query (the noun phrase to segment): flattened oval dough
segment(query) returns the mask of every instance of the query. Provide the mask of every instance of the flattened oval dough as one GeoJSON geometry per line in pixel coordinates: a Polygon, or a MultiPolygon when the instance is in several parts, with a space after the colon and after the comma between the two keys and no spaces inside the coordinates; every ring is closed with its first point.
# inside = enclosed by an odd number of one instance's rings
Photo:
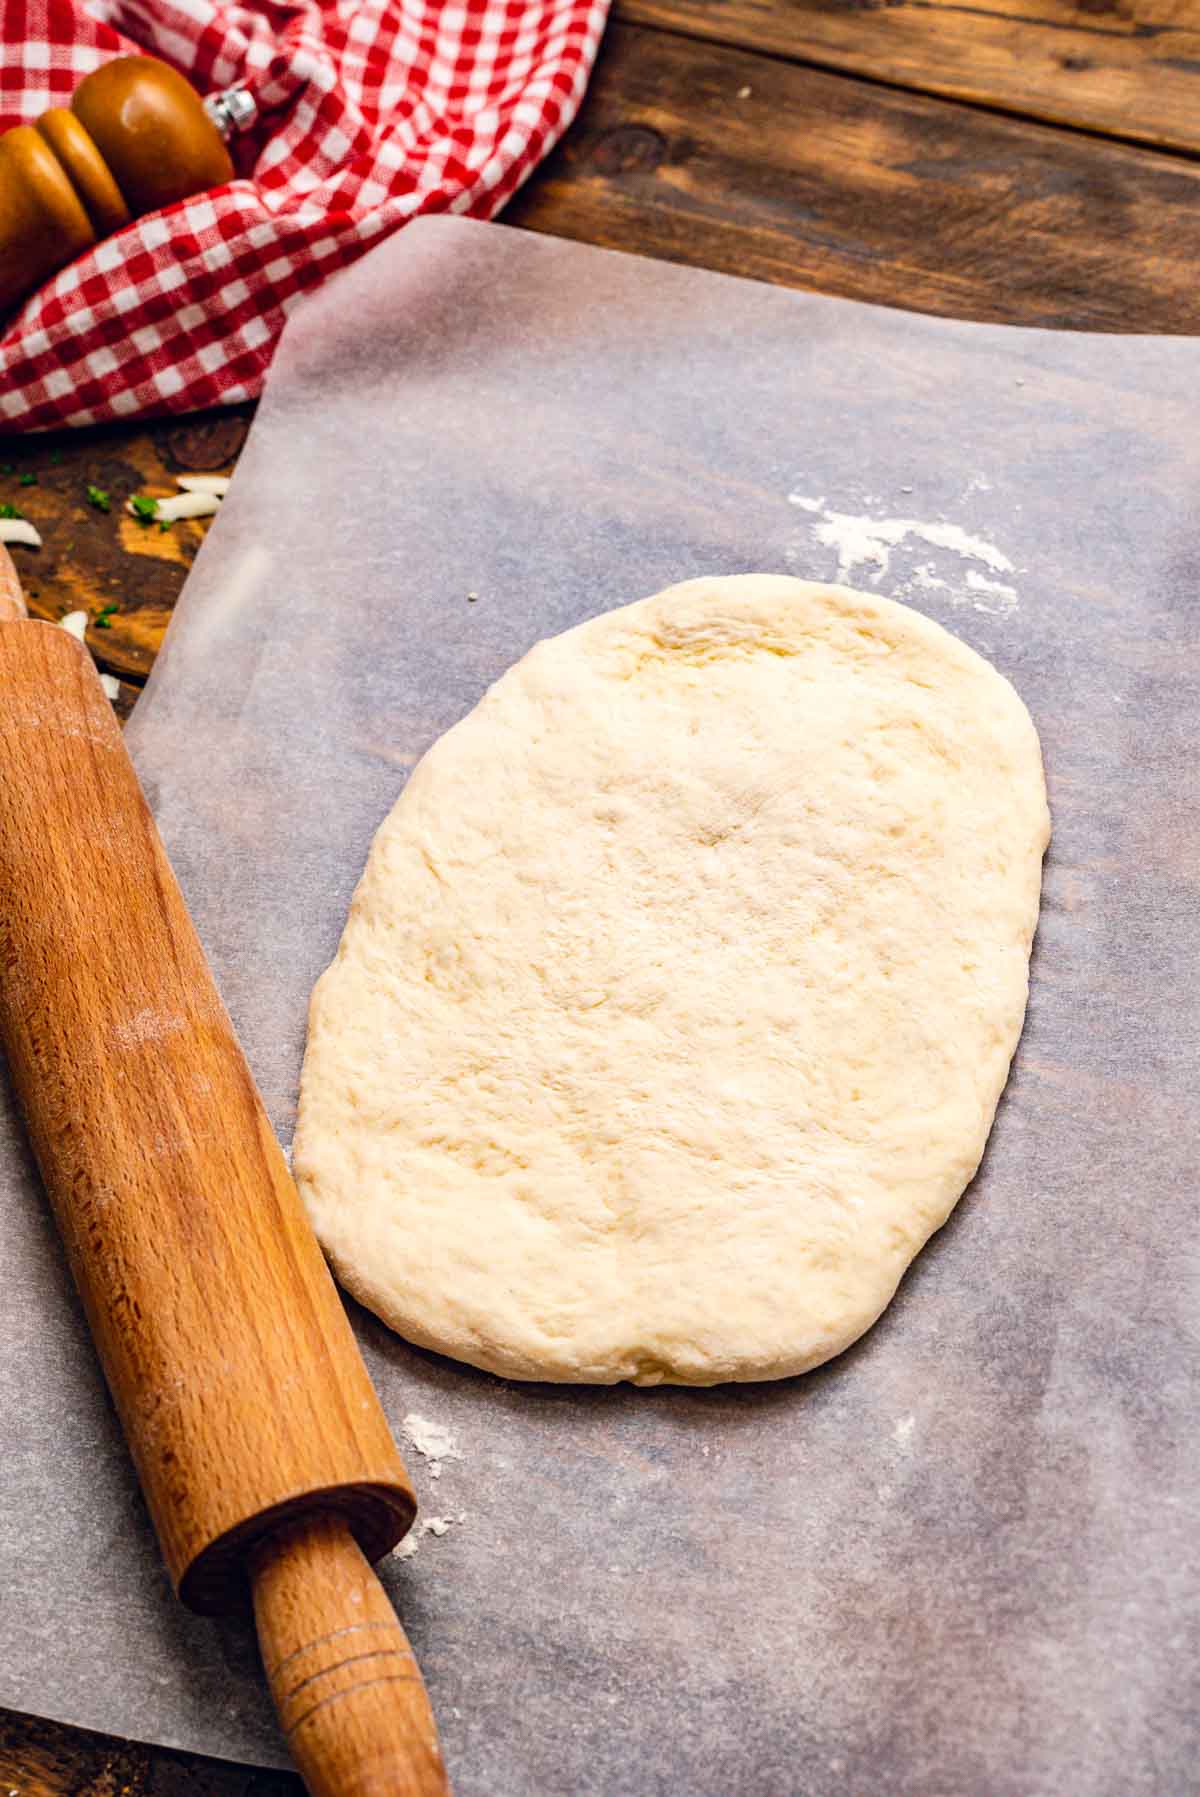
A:
{"type": "Polygon", "coordinates": [[[1022,1023],[1049,823],[1038,738],[1017,693],[985,660],[917,612],[875,596],[769,576],[692,580],[537,645],[422,760],[374,842],[338,954],[314,992],[293,1165],[311,1217],[339,1276],[355,1295],[410,1340],[515,1379],[708,1383],[795,1375],[844,1350],[881,1314],[913,1256],[946,1218],[978,1165],[1022,1023]]]}

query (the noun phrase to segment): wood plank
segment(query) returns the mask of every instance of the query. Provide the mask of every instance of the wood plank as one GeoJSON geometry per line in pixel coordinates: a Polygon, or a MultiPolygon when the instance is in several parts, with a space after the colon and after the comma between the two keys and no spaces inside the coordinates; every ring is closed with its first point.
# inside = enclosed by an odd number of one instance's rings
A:
{"type": "Polygon", "coordinates": [[[12,439],[0,443],[0,503],[11,505],[38,528],[43,548],[12,547],[32,615],[54,621],[79,608],[89,613],[88,643],[100,667],[128,684],[117,710],[128,712],[131,690],[144,681],[159,648],[176,599],[207,528],[206,521],[184,521],[165,530],[140,525],[125,513],[125,501],[134,493],[173,493],[176,473],[227,471],[246,436],[253,407],[243,405],[225,412],[171,421],[12,439]]]}
{"type": "Polygon", "coordinates": [[[559,148],[504,215],[511,224],[789,285],[951,316],[1042,326],[1171,333],[1198,329],[1195,271],[1200,250],[1200,167],[1187,160],[1090,138],[675,35],[615,23],[579,117],[559,148]]]}
{"type": "Polygon", "coordinates": [[[1004,0],[965,5],[962,0],[616,0],[617,15],[627,21],[654,25],[725,44],[846,71],[902,86],[1173,149],[1200,151],[1200,10],[1192,0],[1004,0]]]}
{"type": "Polygon", "coordinates": [[[304,1797],[300,1780],[290,1774],[251,1770],[222,1761],[124,1742],[110,1737],[0,1710],[0,1793],[18,1791],[21,1797],[210,1797],[304,1797]]]}

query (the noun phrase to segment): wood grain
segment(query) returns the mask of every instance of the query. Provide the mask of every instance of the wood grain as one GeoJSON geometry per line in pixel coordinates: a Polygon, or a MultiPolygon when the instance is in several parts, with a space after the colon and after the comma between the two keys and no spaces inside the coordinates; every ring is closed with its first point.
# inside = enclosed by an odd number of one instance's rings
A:
{"type": "MultiPolygon", "coordinates": [[[[207,528],[207,521],[184,521],[162,532],[156,525],[140,526],[124,512],[126,500],[135,493],[164,494],[176,491],[174,475],[189,472],[229,472],[245,438],[253,408],[246,405],[188,419],[0,441],[0,503],[11,504],[36,526],[44,542],[40,551],[17,546],[13,552],[23,578],[31,615],[54,622],[77,608],[89,612],[88,644],[99,666],[136,689],[146,679],[163,638],[175,602],[207,528]],[[89,500],[89,487],[108,497],[108,512],[89,500]]],[[[118,709],[129,710],[132,690],[118,709]]]]}
{"type": "Polygon", "coordinates": [[[255,1615],[265,1668],[288,1747],[313,1797],[448,1797],[449,1791],[434,1723],[415,1656],[385,1593],[344,1524],[333,1518],[318,1518],[277,1535],[257,1548],[252,1558],[255,1615]]]}
{"type": "MultiPolygon", "coordinates": [[[[305,1650],[312,1679],[327,1673],[310,1643],[384,1614],[397,1641],[404,1636],[353,1535],[373,1559],[390,1549],[410,1525],[416,1504],[346,1317],[212,980],[111,711],[84,648],[61,629],[19,619],[6,568],[0,630],[0,1041],[57,1224],[173,1582],[191,1607],[214,1614],[246,1600],[248,1556],[268,1663],[305,1650]]],[[[445,1791],[427,1699],[407,1643],[406,1678],[387,1697],[345,1689],[304,1716],[303,1763],[317,1795],[383,1792],[378,1767],[405,1768],[404,1792],[436,1797],[445,1791]]]]}
{"type": "Polygon", "coordinates": [[[1200,151],[1200,12],[1191,0],[992,0],[976,4],[956,0],[617,0],[617,13],[623,20],[668,28],[724,45],[754,50],[1048,121],[1185,151],[1200,151]]]}
{"type": "Polygon", "coordinates": [[[1095,330],[1183,332],[1198,328],[1195,270],[1200,249],[1200,166],[1137,148],[1088,139],[698,41],[616,24],[577,121],[541,172],[505,213],[506,221],[549,233],[795,286],[954,317],[1095,330]]]}
{"type": "Polygon", "coordinates": [[[20,1797],[304,1797],[301,1782],[294,1774],[249,1769],[219,1760],[141,1745],[37,1718],[0,1710],[0,1793],[18,1792],[20,1797]]]}

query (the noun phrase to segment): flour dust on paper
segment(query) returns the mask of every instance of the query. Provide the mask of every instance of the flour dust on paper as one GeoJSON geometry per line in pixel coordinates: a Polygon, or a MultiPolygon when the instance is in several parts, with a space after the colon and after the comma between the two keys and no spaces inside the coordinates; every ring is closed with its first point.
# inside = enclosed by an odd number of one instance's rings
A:
{"type": "Polygon", "coordinates": [[[423,1516],[417,1520],[404,1538],[392,1551],[393,1558],[403,1562],[415,1558],[424,1540],[431,1536],[436,1539],[444,1537],[453,1526],[465,1523],[467,1519],[467,1513],[423,1516]]]}
{"type": "Polygon", "coordinates": [[[431,1477],[437,1479],[441,1474],[446,1460],[461,1460],[464,1456],[450,1428],[415,1413],[409,1413],[402,1419],[401,1430],[403,1437],[426,1462],[431,1477]]]}
{"type": "MultiPolygon", "coordinates": [[[[827,497],[792,491],[787,502],[812,518],[800,541],[789,544],[784,552],[788,564],[812,568],[815,549],[833,560],[832,578],[845,583],[866,578],[878,586],[888,576],[890,593],[901,599],[924,593],[944,594],[948,603],[1002,619],[1018,610],[1019,593],[1011,578],[1017,571],[1010,556],[980,531],[943,518],[929,520],[890,513],[851,511],[832,504],[827,497]],[[910,564],[907,573],[893,574],[893,556],[903,549],[910,564]]],[[[992,487],[982,475],[969,480],[963,494],[964,502],[992,487]]],[[[873,494],[860,503],[880,503],[873,494]]]]}
{"type": "MultiPolygon", "coordinates": [[[[454,1433],[448,1426],[413,1411],[403,1417],[400,1426],[402,1438],[421,1458],[431,1479],[440,1479],[447,1462],[463,1460],[464,1456],[454,1433]]],[[[431,1536],[436,1539],[444,1537],[452,1527],[467,1522],[467,1512],[421,1515],[404,1538],[393,1550],[393,1557],[405,1561],[415,1558],[423,1541],[431,1536]]]]}

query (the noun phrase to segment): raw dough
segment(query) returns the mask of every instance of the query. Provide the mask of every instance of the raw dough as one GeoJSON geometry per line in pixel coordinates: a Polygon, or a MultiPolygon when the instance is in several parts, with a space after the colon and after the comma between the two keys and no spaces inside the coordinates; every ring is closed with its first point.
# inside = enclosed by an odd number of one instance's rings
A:
{"type": "Polygon", "coordinates": [[[978,1165],[1022,1023],[1048,819],[1038,740],[1022,701],[989,663],[918,612],[875,596],[769,576],[693,580],[538,645],[425,755],[374,842],[337,957],[314,991],[293,1165],[318,1234],[348,1289],[410,1340],[515,1379],[705,1383],[787,1376],[818,1365],[853,1342],[880,1315],[911,1259],[947,1216],[978,1165]]]}

